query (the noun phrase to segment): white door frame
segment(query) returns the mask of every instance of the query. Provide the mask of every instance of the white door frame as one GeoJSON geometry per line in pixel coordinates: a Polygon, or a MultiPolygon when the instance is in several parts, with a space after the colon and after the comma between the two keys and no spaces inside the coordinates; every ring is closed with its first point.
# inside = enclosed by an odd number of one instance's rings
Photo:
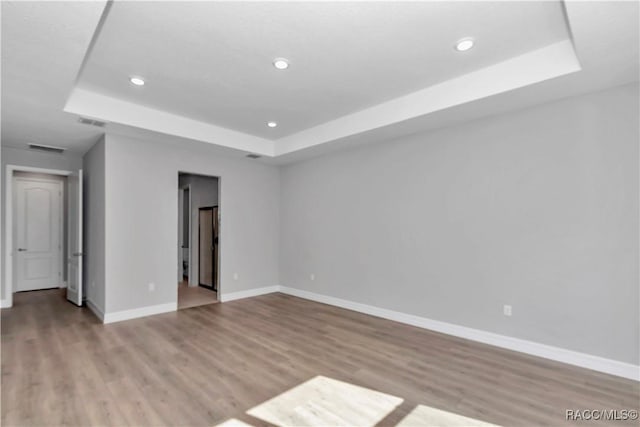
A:
{"type": "MultiPolygon", "coordinates": [[[[181,190],[183,199],[184,199],[184,191],[188,190],[189,194],[188,207],[188,216],[187,220],[188,224],[188,231],[187,235],[189,242],[189,266],[187,270],[188,271],[187,286],[189,286],[189,282],[191,278],[191,242],[192,238],[191,233],[191,203],[192,197],[191,184],[186,184],[178,188],[180,192],[181,190]]],[[[179,263],[178,267],[179,271],[179,280],[182,281],[183,275],[182,269],[183,261],[183,252],[182,245],[178,245],[180,246],[179,251],[179,263]]],[[[178,208],[183,210],[183,205],[178,208]]],[[[179,228],[183,226],[183,224],[179,224],[179,228]]],[[[183,236],[183,244],[184,242],[185,236],[183,236]]],[[[183,221],[184,223],[184,216],[183,221]]]]}
{"type": "Polygon", "coordinates": [[[2,307],[7,308],[12,306],[15,284],[13,280],[13,195],[14,171],[27,172],[66,176],[72,175],[72,171],[15,165],[7,165],[5,178],[5,260],[5,271],[4,290],[7,294],[6,299],[2,300],[2,307]]]}
{"type": "MultiPolygon", "coordinates": [[[[220,174],[217,175],[206,172],[202,173],[198,172],[182,170],[178,170],[176,176],[176,180],[179,180],[179,174],[186,174],[195,175],[213,178],[217,178],[218,202],[218,212],[219,220],[218,224],[219,228],[218,257],[217,283],[218,285],[217,298],[220,303],[223,301],[222,296],[222,289],[223,291],[222,280],[223,258],[222,243],[224,240],[222,236],[222,230],[223,230],[221,218],[222,206],[222,180],[223,176],[220,174]]],[[[191,203],[192,191],[191,184],[189,184],[189,190],[190,201],[189,206],[190,216],[189,231],[190,235],[189,262],[189,278],[194,277],[194,272],[191,270],[193,265],[192,249],[193,243],[191,237],[191,225],[192,208],[191,203]]],[[[179,182],[177,181],[176,185],[180,190],[179,182]]],[[[176,239],[178,239],[178,234],[176,234],[176,239]]]]}

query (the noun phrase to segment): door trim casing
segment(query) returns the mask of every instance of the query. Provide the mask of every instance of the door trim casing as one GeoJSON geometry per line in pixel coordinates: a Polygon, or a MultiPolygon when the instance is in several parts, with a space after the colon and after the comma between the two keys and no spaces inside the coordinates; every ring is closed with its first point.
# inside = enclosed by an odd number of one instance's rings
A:
{"type": "Polygon", "coordinates": [[[14,172],[28,172],[48,174],[53,175],[67,176],[72,175],[73,171],[14,165],[6,164],[5,179],[5,251],[4,255],[5,259],[5,274],[4,281],[2,285],[2,291],[6,293],[3,299],[3,308],[7,308],[12,307],[15,284],[13,280],[13,194],[14,172]]]}
{"type": "MultiPolygon", "coordinates": [[[[183,197],[184,199],[184,192],[188,191],[189,194],[187,227],[189,244],[188,251],[189,262],[187,270],[187,286],[191,286],[193,273],[192,270],[192,252],[191,254],[193,244],[192,239],[191,227],[192,217],[192,194],[191,183],[179,187],[179,191],[182,191],[183,197]]],[[[180,282],[183,278],[183,263],[184,259],[181,252],[179,255],[179,260],[181,261],[178,265],[178,278],[180,282]]],[[[183,251],[182,245],[180,245],[180,241],[178,241],[178,245],[179,251],[183,251]]],[[[180,210],[184,207],[179,207],[180,210]]],[[[183,244],[184,242],[184,235],[183,237],[183,244]]]]}
{"type": "MultiPolygon", "coordinates": [[[[217,203],[219,220],[218,225],[219,229],[218,254],[218,268],[217,297],[220,302],[221,300],[225,288],[223,272],[225,267],[223,254],[224,240],[223,232],[225,228],[222,223],[223,199],[224,192],[222,182],[224,178],[223,174],[212,173],[208,171],[198,171],[183,169],[178,169],[175,178],[175,186],[179,189],[179,178],[180,174],[186,174],[212,178],[217,178],[217,184],[218,198],[217,203]]],[[[199,273],[193,270],[193,262],[190,262],[190,277],[194,277],[199,273]]],[[[195,241],[190,241],[190,260],[194,259],[192,249],[195,241]]],[[[177,249],[178,243],[178,235],[176,232],[176,239],[175,246],[177,249]]],[[[177,300],[178,288],[176,285],[176,302],[177,300]]],[[[190,228],[194,225],[190,223],[190,228]]]]}
{"type": "MultiPolygon", "coordinates": [[[[55,184],[58,188],[59,205],[58,210],[59,217],[58,224],[59,230],[58,237],[58,241],[60,248],[57,258],[59,272],[58,276],[59,282],[58,287],[63,288],[64,279],[63,278],[65,259],[63,248],[65,247],[65,235],[64,231],[65,227],[64,204],[64,185],[61,180],[57,180],[47,177],[29,177],[17,176],[13,175],[13,186],[15,190],[20,182],[43,183],[55,184]]],[[[18,275],[15,276],[13,282],[13,292],[17,291],[18,285],[18,275]]],[[[14,265],[15,268],[17,264],[17,259],[13,259],[14,265]]],[[[18,225],[15,220],[13,225],[18,225]]],[[[9,232],[14,233],[15,229],[9,232]]],[[[14,197],[18,195],[14,193],[14,197]]]]}

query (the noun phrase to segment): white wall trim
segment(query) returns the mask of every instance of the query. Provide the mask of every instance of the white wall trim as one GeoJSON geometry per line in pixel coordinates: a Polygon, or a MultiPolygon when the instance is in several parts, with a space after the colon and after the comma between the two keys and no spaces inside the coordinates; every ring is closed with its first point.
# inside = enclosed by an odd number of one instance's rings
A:
{"type": "Polygon", "coordinates": [[[107,313],[104,314],[103,321],[106,324],[153,315],[176,311],[177,311],[177,302],[173,302],[171,303],[162,304],[133,309],[107,313]]]}
{"type": "Polygon", "coordinates": [[[279,292],[281,287],[276,285],[277,286],[271,286],[235,292],[222,294],[220,296],[221,302],[227,302],[235,300],[240,299],[262,295],[272,293],[279,292]]]}
{"type": "Polygon", "coordinates": [[[91,300],[87,299],[84,301],[86,305],[94,314],[101,322],[104,322],[104,315],[103,311],[98,308],[91,300]]]}
{"type": "Polygon", "coordinates": [[[279,291],[286,294],[383,318],[442,333],[504,348],[597,371],[630,379],[640,382],[640,366],[592,355],[489,332],[399,312],[359,303],[284,286],[280,286],[279,291]]]}
{"type": "Polygon", "coordinates": [[[24,166],[11,164],[7,164],[5,172],[5,217],[5,273],[4,282],[0,292],[5,291],[5,298],[8,302],[8,307],[12,306],[13,293],[14,289],[13,276],[13,176],[15,171],[38,173],[67,176],[72,174],[72,171],[24,166]]]}
{"type": "Polygon", "coordinates": [[[4,299],[0,300],[0,308],[11,308],[12,306],[12,301],[11,301],[8,299],[4,299]]]}
{"type": "Polygon", "coordinates": [[[26,166],[16,165],[7,165],[7,168],[11,168],[15,171],[35,173],[53,175],[68,176],[74,173],[72,171],[55,169],[43,168],[26,166]]]}

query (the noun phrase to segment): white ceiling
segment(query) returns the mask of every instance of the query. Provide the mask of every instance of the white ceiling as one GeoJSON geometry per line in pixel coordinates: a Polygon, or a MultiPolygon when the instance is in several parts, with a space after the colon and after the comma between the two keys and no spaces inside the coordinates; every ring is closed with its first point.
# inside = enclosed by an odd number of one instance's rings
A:
{"type": "Polygon", "coordinates": [[[638,2],[300,2],[115,2],[108,6],[99,26],[104,2],[2,3],[2,144],[17,146],[30,142],[59,145],[81,152],[93,145],[100,130],[75,123],[79,114],[108,121],[107,131],[163,134],[180,141],[197,140],[234,150],[239,156],[252,151],[284,163],[353,144],[382,140],[633,81],[638,80],[638,2]],[[456,40],[467,36],[476,38],[476,47],[463,54],[452,49],[456,40]],[[282,56],[291,60],[291,68],[282,72],[272,67],[271,59],[282,56]],[[142,75],[148,84],[136,88],[127,81],[130,75],[142,75]],[[269,119],[280,124],[275,130],[264,126],[269,119]]]}
{"type": "Polygon", "coordinates": [[[2,92],[1,133],[2,145],[23,148],[32,143],[59,146],[80,152],[84,151],[97,140],[102,131],[95,128],[77,123],[77,116],[63,112],[63,108],[74,86],[76,77],[101,15],[105,2],[37,2],[1,1],[1,44],[2,52],[1,75],[2,92]]]}
{"type": "Polygon", "coordinates": [[[561,2],[494,3],[490,2],[461,3],[419,2],[322,3],[256,2],[197,2],[186,5],[182,2],[121,2],[115,1],[80,79],[80,87],[124,100],[269,139],[277,139],[366,108],[568,38],[561,2]],[[463,55],[452,48],[456,41],[471,34],[479,41],[475,48],[463,55]],[[292,66],[284,72],[272,67],[272,60],[278,57],[288,58],[292,66]],[[126,78],[132,74],[144,76],[147,85],[135,89],[126,78]],[[264,125],[271,119],[280,125],[275,130],[264,125]]]}

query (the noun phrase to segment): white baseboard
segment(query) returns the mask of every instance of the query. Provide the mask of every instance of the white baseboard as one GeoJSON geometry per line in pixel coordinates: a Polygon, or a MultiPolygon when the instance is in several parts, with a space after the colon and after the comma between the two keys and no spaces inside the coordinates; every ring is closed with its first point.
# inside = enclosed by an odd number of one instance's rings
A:
{"type": "Polygon", "coordinates": [[[107,313],[104,314],[103,321],[106,324],[132,319],[175,311],[177,310],[177,302],[173,302],[171,303],[162,304],[133,309],[107,313]]]}
{"type": "Polygon", "coordinates": [[[12,307],[12,306],[11,302],[7,299],[4,299],[0,300],[0,308],[8,308],[12,307]]]}
{"type": "Polygon", "coordinates": [[[64,281],[64,283],[63,281],[59,287],[60,288],[67,288],[67,281],[64,281]]]}
{"type": "Polygon", "coordinates": [[[493,333],[412,315],[315,293],[288,287],[280,286],[279,291],[286,294],[351,310],[403,323],[422,328],[487,344],[585,368],[638,381],[640,381],[640,366],[592,355],[493,333]]]}
{"type": "Polygon", "coordinates": [[[235,300],[240,299],[262,295],[271,293],[280,292],[280,286],[276,286],[272,286],[252,289],[248,290],[229,293],[223,293],[220,295],[221,299],[221,302],[227,302],[235,300]]]}
{"type": "Polygon", "coordinates": [[[104,322],[104,315],[103,311],[96,306],[91,300],[87,299],[86,298],[84,302],[86,305],[94,314],[101,322],[104,322]]]}

